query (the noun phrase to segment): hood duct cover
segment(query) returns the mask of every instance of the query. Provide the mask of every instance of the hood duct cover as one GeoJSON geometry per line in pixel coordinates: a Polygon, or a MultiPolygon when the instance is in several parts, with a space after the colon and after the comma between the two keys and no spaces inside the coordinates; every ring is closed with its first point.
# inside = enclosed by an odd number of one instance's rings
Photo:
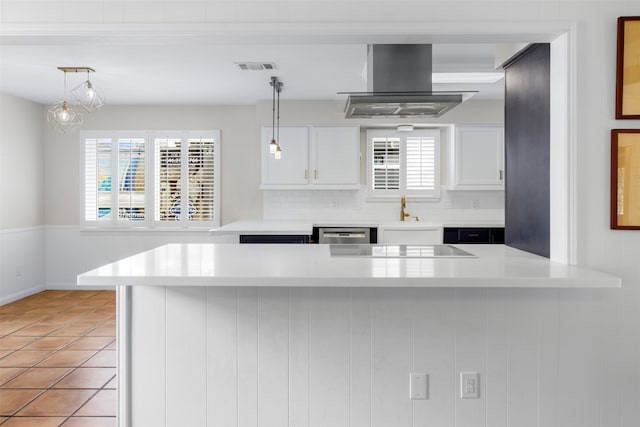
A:
{"type": "Polygon", "coordinates": [[[347,93],[348,97],[345,107],[345,118],[373,118],[377,117],[404,118],[430,118],[439,117],[473,95],[476,92],[432,92],[432,46],[413,44],[388,44],[384,45],[369,45],[367,61],[367,92],[347,93]]]}

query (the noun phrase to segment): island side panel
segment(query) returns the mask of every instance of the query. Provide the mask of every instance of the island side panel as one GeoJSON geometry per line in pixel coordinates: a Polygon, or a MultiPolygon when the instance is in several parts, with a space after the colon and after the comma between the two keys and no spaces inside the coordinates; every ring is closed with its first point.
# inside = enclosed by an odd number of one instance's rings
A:
{"type": "Polygon", "coordinates": [[[238,338],[238,288],[228,287],[208,287],[206,291],[206,377],[207,427],[222,427],[238,425],[238,338]]]}
{"type": "MultiPolygon", "coordinates": [[[[168,405],[166,394],[166,312],[165,308],[166,300],[166,292],[164,287],[131,287],[131,312],[128,319],[130,324],[128,328],[131,334],[130,349],[122,348],[130,355],[131,367],[129,374],[129,380],[131,396],[130,402],[131,414],[119,413],[120,427],[125,427],[124,423],[129,415],[131,426],[142,426],[146,425],[161,426],[166,426],[166,414],[165,409],[168,405]]],[[[127,317],[119,319],[123,322],[127,317]]],[[[119,345],[126,344],[119,341],[119,345]]],[[[118,376],[123,374],[119,371],[118,376]]]]}
{"type": "Polygon", "coordinates": [[[309,353],[310,425],[344,427],[349,427],[350,391],[350,294],[349,289],[321,288],[310,289],[309,353]]]}
{"type": "MultiPolygon", "coordinates": [[[[180,426],[188,419],[190,427],[232,425],[245,426],[267,425],[312,426],[330,422],[336,426],[364,427],[388,425],[508,426],[514,419],[527,426],[535,420],[558,420],[564,415],[558,403],[570,398],[559,393],[569,380],[558,379],[558,363],[575,364],[570,358],[588,350],[594,339],[582,329],[586,314],[572,306],[573,300],[555,290],[431,289],[391,288],[246,288],[137,286],[131,288],[131,316],[124,318],[132,339],[119,342],[130,355],[131,412],[121,413],[120,426],[180,426]],[[481,395],[477,400],[459,399],[459,371],[479,371],[481,395]],[[429,376],[429,399],[409,401],[409,372],[426,372],[429,376]],[[520,381],[536,385],[531,389],[517,391],[520,381]],[[329,414],[323,408],[333,408],[329,414]]],[[[582,364],[596,360],[593,354],[582,364]]],[[[121,365],[117,374],[127,373],[121,365]]]]}
{"type": "Polygon", "coordinates": [[[414,290],[412,298],[414,348],[413,363],[413,371],[427,373],[428,377],[428,400],[416,400],[412,402],[413,420],[415,425],[436,426],[447,426],[454,424],[455,401],[450,397],[455,395],[455,382],[451,380],[455,377],[455,311],[450,308],[455,305],[455,289],[438,288],[430,289],[420,288],[414,290]]]}
{"type": "Polygon", "coordinates": [[[205,426],[207,419],[206,407],[207,395],[206,381],[207,377],[206,360],[207,343],[206,316],[206,287],[167,287],[166,292],[166,365],[167,427],[178,426],[205,426]]]}

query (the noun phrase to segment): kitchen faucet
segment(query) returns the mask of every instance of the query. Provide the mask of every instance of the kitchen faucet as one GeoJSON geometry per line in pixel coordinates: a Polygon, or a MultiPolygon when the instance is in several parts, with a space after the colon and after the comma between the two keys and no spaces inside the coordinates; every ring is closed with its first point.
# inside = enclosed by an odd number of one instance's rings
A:
{"type": "Polygon", "coordinates": [[[400,200],[401,204],[400,213],[400,221],[405,221],[405,218],[410,216],[410,214],[405,212],[406,202],[406,200],[404,196],[402,196],[400,200]]]}

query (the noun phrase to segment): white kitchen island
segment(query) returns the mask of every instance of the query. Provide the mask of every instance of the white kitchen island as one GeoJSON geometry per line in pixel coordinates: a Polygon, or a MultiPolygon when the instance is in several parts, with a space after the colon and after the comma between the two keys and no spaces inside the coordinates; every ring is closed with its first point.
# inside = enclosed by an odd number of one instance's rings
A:
{"type": "MultiPolygon", "coordinates": [[[[517,339],[518,352],[528,346],[527,337],[530,333],[538,353],[560,343],[538,338],[547,328],[552,335],[559,326],[558,302],[577,288],[606,293],[621,286],[620,279],[605,273],[551,262],[547,259],[501,245],[454,245],[476,256],[464,258],[377,258],[358,256],[331,256],[330,245],[169,244],[104,266],[78,276],[79,286],[116,285],[118,297],[118,330],[119,426],[405,426],[415,424],[453,426],[452,419],[474,421],[485,416],[489,397],[493,405],[506,398],[508,375],[533,375],[517,364],[508,365],[509,354],[487,354],[486,340],[510,341],[512,333],[504,324],[523,329],[517,339]],[[480,399],[460,401],[456,371],[467,370],[480,372],[480,399]],[[409,372],[423,372],[429,375],[428,400],[409,400],[409,372]]],[[[546,371],[545,361],[536,360],[536,377],[546,371]]],[[[540,392],[553,392],[557,384],[542,382],[540,392]]]]}

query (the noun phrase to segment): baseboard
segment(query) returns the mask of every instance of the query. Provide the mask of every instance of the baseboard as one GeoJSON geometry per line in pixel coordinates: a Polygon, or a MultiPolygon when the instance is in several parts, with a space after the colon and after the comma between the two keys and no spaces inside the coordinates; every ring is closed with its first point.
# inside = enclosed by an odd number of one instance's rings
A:
{"type": "Polygon", "coordinates": [[[38,285],[33,287],[15,292],[9,295],[4,296],[0,296],[0,306],[4,305],[29,296],[45,290],[45,285],[38,285]]]}
{"type": "Polygon", "coordinates": [[[73,282],[57,282],[51,283],[52,282],[46,284],[46,290],[115,290],[115,286],[79,286],[73,282]]]}

